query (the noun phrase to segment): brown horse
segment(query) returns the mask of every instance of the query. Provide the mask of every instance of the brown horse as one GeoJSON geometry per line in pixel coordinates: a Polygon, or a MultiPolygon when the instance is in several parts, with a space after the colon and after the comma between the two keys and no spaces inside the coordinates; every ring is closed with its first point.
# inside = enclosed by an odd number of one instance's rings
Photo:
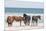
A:
{"type": "Polygon", "coordinates": [[[20,22],[20,27],[21,25],[21,21],[24,21],[25,17],[18,16],[14,16],[16,22],[20,22]]]}
{"type": "Polygon", "coordinates": [[[8,16],[7,19],[8,26],[12,26],[12,24],[14,20],[14,16],[8,16]]]}
{"type": "Polygon", "coordinates": [[[17,22],[19,22],[20,20],[20,27],[21,25],[21,21],[25,21],[23,20],[26,18],[19,16],[9,16],[7,17],[8,27],[10,25],[11,27],[14,20],[17,22]]]}

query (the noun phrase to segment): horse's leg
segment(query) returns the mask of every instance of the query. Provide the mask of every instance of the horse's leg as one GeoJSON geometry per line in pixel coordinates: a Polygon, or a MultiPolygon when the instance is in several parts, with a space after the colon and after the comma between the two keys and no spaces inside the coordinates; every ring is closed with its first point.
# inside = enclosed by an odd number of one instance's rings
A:
{"type": "Polygon", "coordinates": [[[28,21],[28,27],[30,25],[30,21],[28,21]]]}
{"type": "Polygon", "coordinates": [[[14,22],[10,22],[9,24],[8,22],[8,26],[12,26],[12,23],[14,22]]]}
{"type": "Polygon", "coordinates": [[[36,27],[38,24],[38,20],[36,20],[36,27]]]}
{"type": "Polygon", "coordinates": [[[27,24],[29,27],[29,20],[27,20],[27,24]]]}
{"type": "Polygon", "coordinates": [[[34,22],[36,21],[32,20],[32,23],[34,27],[34,22]]]}
{"type": "Polygon", "coordinates": [[[20,22],[20,27],[21,25],[21,20],[20,22]]]}
{"type": "Polygon", "coordinates": [[[26,19],[24,22],[24,23],[26,27],[26,19]]]}
{"type": "Polygon", "coordinates": [[[27,23],[28,27],[30,25],[30,21],[28,19],[27,23]]]}
{"type": "Polygon", "coordinates": [[[25,26],[29,24],[27,22],[29,21],[25,20],[25,26]]]}
{"type": "Polygon", "coordinates": [[[29,21],[27,19],[27,25],[29,25],[29,21]]]}
{"type": "Polygon", "coordinates": [[[24,24],[26,25],[25,21],[24,24]]]}
{"type": "Polygon", "coordinates": [[[8,25],[9,27],[9,24],[8,25]]]}
{"type": "Polygon", "coordinates": [[[36,27],[37,25],[37,20],[36,22],[36,27]]]}
{"type": "Polygon", "coordinates": [[[12,26],[12,22],[10,25],[8,22],[8,26],[12,26]]]}

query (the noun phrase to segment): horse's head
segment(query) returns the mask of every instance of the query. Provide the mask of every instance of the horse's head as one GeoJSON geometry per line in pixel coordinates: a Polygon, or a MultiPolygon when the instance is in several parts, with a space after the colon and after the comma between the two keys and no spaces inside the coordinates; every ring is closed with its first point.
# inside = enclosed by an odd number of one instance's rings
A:
{"type": "Polygon", "coordinates": [[[41,20],[41,16],[37,16],[40,20],[41,20]]]}
{"type": "Polygon", "coordinates": [[[8,16],[7,18],[7,22],[10,23],[12,23],[14,20],[14,16],[8,16]]]}
{"type": "Polygon", "coordinates": [[[23,14],[23,17],[28,16],[25,14],[23,14]]]}

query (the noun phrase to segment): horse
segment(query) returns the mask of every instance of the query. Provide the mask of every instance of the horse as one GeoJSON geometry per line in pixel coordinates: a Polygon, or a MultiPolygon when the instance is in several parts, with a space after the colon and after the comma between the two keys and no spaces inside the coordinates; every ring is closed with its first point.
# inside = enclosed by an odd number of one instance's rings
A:
{"type": "Polygon", "coordinates": [[[20,22],[20,27],[21,25],[21,21],[24,21],[25,17],[18,16],[14,16],[14,20],[17,22],[20,22]]]}
{"type": "Polygon", "coordinates": [[[26,25],[30,25],[30,23],[31,17],[25,14],[23,14],[23,17],[25,17],[24,24],[26,25]]]}
{"type": "Polygon", "coordinates": [[[41,16],[32,16],[32,20],[33,26],[35,21],[36,23],[37,26],[38,24],[38,19],[42,20],[41,19],[41,16]]]}
{"type": "Polygon", "coordinates": [[[20,27],[21,25],[21,21],[24,21],[24,17],[18,16],[9,16],[7,17],[8,27],[9,25],[12,26],[13,21],[19,22],[20,20],[20,27]]]}
{"type": "Polygon", "coordinates": [[[8,16],[7,19],[8,26],[12,26],[12,24],[14,20],[14,16],[8,16]]]}

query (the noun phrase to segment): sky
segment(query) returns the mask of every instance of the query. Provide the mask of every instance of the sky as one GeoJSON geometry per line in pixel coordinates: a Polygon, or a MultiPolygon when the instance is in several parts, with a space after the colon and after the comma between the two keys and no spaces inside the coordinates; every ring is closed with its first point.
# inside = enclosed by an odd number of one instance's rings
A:
{"type": "Polygon", "coordinates": [[[5,7],[9,7],[16,8],[14,7],[23,8],[43,8],[43,0],[5,0],[5,7]]]}

